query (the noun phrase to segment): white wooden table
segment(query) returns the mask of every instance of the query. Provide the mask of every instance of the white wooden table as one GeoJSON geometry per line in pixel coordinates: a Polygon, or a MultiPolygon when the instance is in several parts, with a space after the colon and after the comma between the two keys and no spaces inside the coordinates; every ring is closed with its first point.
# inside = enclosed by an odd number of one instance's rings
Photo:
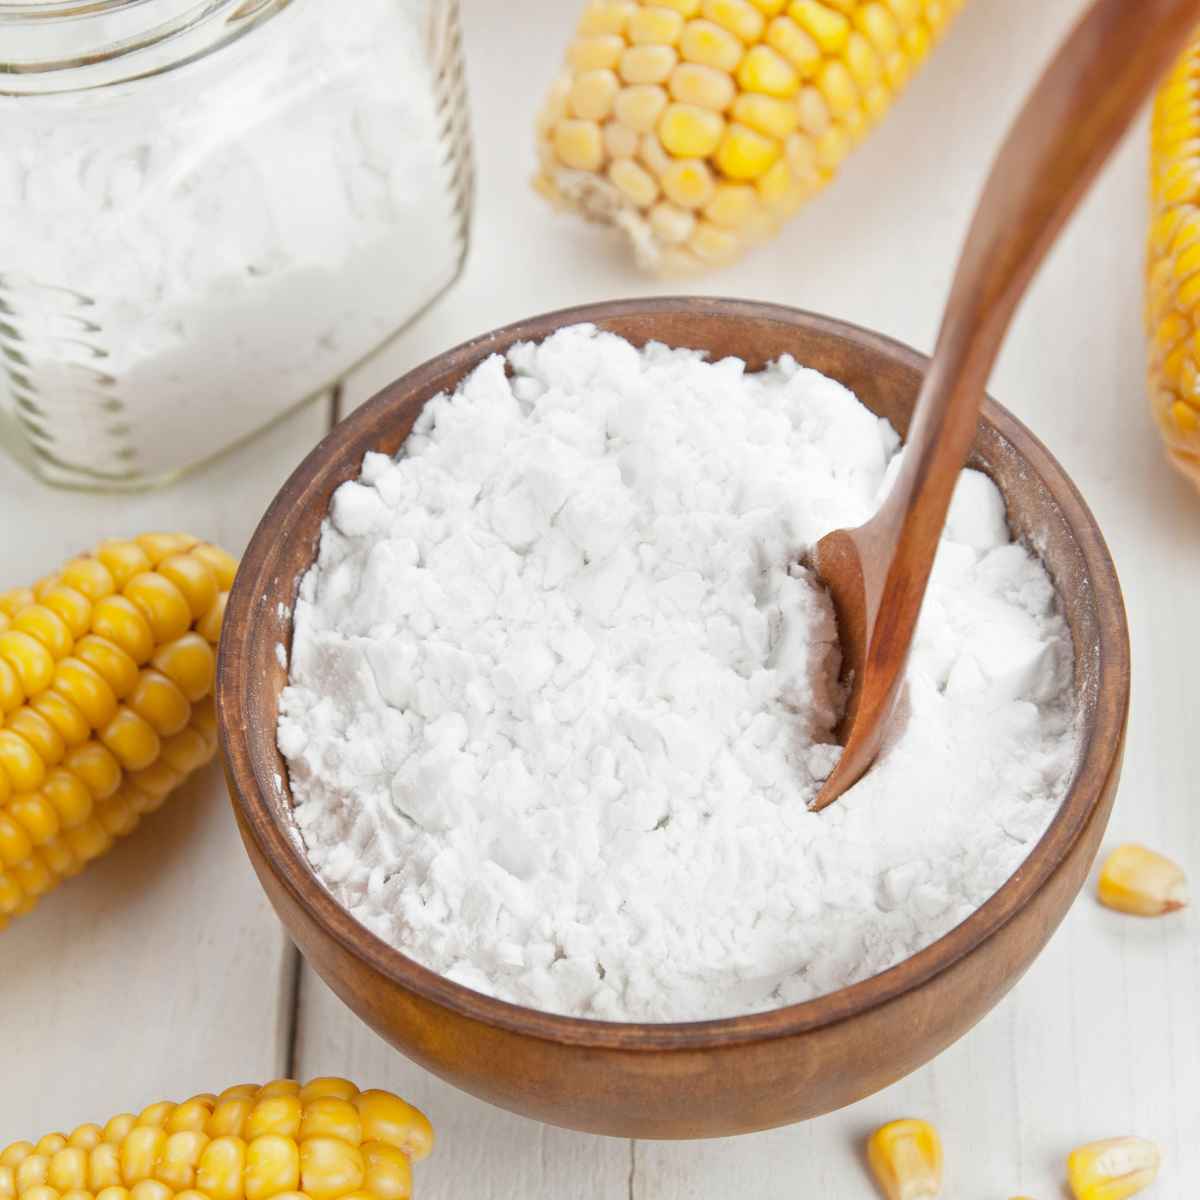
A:
{"type": "MultiPolygon", "coordinates": [[[[913,1113],[936,1121],[948,1150],[948,1196],[961,1200],[1062,1196],[1063,1156],[1077,1142],[1123,1132],[1151,1136],[1165,1147],[1167,1167],[1151,1197],[1194,1198],[1200,1175],[1200,951],[1194,915],[1142,923],[1103,911],[1085,894],[1028,976],[982,1024],[932,1064],[878,1096],[819,1121],[766,1134],[710,1143],[660,1144],[588,1137],[524,1121],[457,1093],[401,1058],[365,1029],[295,957],[254,881],[239,846],[217,770],[208,771],[112,854],[0,936],[0,1143],[241,1080],[331,1072],[400,1091],[427,1109],[441,1134],[438,1152],[418,1173],[424,1200],[569,1198],[862,1200],[875,1195],[862,1162],[863,1137],[882,1120],[913,1113]]],[[[1174,854],[1200,878],[1200,819],[1195,806],[1195,693],[1200,675],[1200,498],[1166,471],[1144,404],[1141,331],[1145,129],[1131,139],[1053,255],[1016,323],[991,389],[1050,445],[1088,498],[1108,538],[1124,582],[1133,641],[1134,693],[1125,775],[1109,842],[1136,838],[1174,854]]],[[[989,157],[1021,96],[1083,0],[972,0],[950,37],[881,128],[770,249],[689,289],[788,302],[859,322],[928,349],[963,228],[989,157]]],[[[480,193],[470,266],[455,292],[350,385],[352,404],[418,361],[488,327],[560,305],[660,290],[632,270],[603,233],[549,215],[528,189],[531,113],[573,21],[575,0],[465,0],[480,193]]],[[[9,463],[0,463],[0,584],[30,580],[100,535],[177,525],[240,549],[277,485],[325,428],[328,413],[312,411],[173,489],[139,498],[84,498],[37,487],[9,463]]]]}

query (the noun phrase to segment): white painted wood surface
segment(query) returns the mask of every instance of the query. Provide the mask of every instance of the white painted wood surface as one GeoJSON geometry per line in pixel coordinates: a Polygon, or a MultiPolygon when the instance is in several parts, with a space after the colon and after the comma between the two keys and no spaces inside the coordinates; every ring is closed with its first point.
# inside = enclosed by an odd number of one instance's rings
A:
{"type": "MultiPolygon", "coordinates": [[[[875,1098],[808,1125],[718,1143],[654,1144],[592,1138],[523,1121],[457,1093],[388,1050],[305,969],[297,1011],[288,1014],[287,954],[244,863],[214,773],[121,848],[4,935],[0,972],[0,1141],[154,1099],[282,1069],[290,1023],[297,1074],[338,1073],[399,1090],[428,1110],[440,1132],[439,1152],[418,1171],[419,1196],[432,1200],[468,1195],[485,1200],[722,1200],[726,1198],[864,1200],[875,1195],[861,1160],[863,1138],[876,1124],[901,1114],[927,1116],[941,1127],[948,1155],[947,1196],[960,1200],[1063,1197],[1063,1157],[1074,1144],[1095,1137],[1134,1132],[1160,1141],[1168,1159],[1150,1200],[1191,1199],[1200,1180],[1200,953],[1194,915],[1144,923],[1110,914],[1084,895],[1035,967],[988,1019],[931,1065],[875,1098]]],[[[1124,780],[1108,842],[1137,838],[1174,854],[1200,878],[1200,819],[1193,806],[1195,680],[1200,674],[1194,598],[1200,593],[1200,499],[1167,472],[1143,402],[1141,298],[1145,129],[1126,145],[1053,255],[1016,323],[991,390],[1032,426],[1066,466],[1100,518],[1125,585],[1134,650],[1134,703],[1124,780]]],[[[683,289],[776,300],[848,318],[928,349],[973,198],[1006,121],[1084,0],[972,0],[949,37],[878,132],[848,162],[840,179],[762,253],[683,289]]],[[[474,248],[465,278],[446,300],[351,383],[351,404],[427,356],[494,325],[563,305],[664,289],[635,273],[604,232],[549,215],[528,188],[531,114],[574,19],[575,0],[464,0],[480,179],[474,248]]],[[[22,581],[102,531],[178,523],[238,545],[272,491],[320,429],[312,414],[196,479],[160,494],[128,501],[85,501],[32,488],[12,467],[0,465],[2,578],[22,581]]]]}

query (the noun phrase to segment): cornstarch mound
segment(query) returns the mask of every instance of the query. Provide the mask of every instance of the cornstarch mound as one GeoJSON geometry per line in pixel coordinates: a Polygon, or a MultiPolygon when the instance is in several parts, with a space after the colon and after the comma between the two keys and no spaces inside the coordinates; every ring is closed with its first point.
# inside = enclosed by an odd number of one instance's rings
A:
{"type": "Polygon", "coordinates": [[[831,603],[799,560],[831,528],[860,523],[876,509],[897,461],[898,436],[842,386],[786,358],[756,374],[738,360],[630,343],[582,324],[484,361],[453,394],[429,402],[398,458],[368,453],[359,479],[338,489],[296,604],[290,674],[277,731],[309,860],[333,894],[370,930],[432,969],[474,989],[539,1009],[604,1019],[658,1021],[713,1018],[799,1002],[870,976],[910,955],[960,923],[1010,877],[1048,825],[1069,783],[1076,754],[1070,639],[1045,569],[1008,534],[1001,495],[982,473],[963,472],[936,563],[901,701],[879,763],[840,801],[818,816],[805,808],[836,761],[839,653],[831,603]]]}

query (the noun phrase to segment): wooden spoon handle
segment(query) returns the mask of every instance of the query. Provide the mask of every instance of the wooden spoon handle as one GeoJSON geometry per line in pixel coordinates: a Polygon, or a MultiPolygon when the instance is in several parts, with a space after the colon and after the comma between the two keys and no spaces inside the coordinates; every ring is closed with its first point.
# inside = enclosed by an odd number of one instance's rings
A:
{"type": "Polygon", "coordinates": [[[884,624],[915,622],[956,480],[971,446],[988,377],[1014,310],[1050,245],[1200,17],[1200,0],[1096,0],[1063,44],[1016,119],[987,179],[959,262],[931,366],[924,381],[907,439],[904,465],[892,491],[870,528],[869,542],[892,563],[877,609],[884,624]]]}

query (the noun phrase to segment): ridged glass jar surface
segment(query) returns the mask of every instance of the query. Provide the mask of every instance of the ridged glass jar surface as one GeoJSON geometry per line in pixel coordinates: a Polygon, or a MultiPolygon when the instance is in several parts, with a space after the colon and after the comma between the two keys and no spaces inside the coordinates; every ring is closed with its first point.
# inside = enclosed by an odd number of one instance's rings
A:
{"type": "Polygon", "coordinates": [[[412,320],[458,277],[466,251],[472,190],[470,142],[455,0],[0,0],[0,436],[47,481],[69,486],[131,489],[162,482],[244,440],[305,402],[319,397],[412,320]]]}

